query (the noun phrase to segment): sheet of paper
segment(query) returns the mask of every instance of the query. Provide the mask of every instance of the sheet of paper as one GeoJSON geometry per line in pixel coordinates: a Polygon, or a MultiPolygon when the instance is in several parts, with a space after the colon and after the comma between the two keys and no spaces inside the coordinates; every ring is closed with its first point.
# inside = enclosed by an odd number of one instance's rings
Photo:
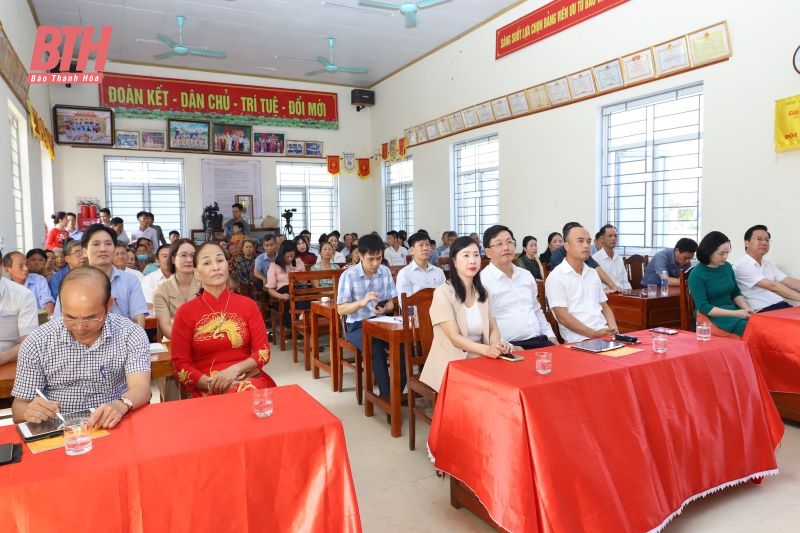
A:
{"type": "Polygon", "coordinates": [[[371,321],[381,322],[394,323],[398,323],[402,324],[402,318],[393,316],[378,316],[368,319],[371,321]]]}
{"type": "Polygon", "coordinates": [[[166,352],[168,350],[160,343],[150,343],[150,353],[153,354],[166,352]]]}

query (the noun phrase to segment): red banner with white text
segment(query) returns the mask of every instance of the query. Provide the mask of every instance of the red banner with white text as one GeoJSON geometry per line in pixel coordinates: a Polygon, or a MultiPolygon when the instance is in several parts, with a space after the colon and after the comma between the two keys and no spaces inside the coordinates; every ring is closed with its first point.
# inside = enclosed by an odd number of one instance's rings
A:
{"type": "Polygon", "coordinates": [[[555,0],[542,7],[496,30],[496,59],[498,59],[560,32],[628,1],[629,0],[555,0]]]}
{"type": "Polygon", "coordinates": [[[213,121],[219,123],[329,129],[338,129],[338,106],[336,93],[185,80],[111,73],[106,72],[99,87],[101,105],[113,108],[117,116],[161,119],[172,118],[213,121]]]}

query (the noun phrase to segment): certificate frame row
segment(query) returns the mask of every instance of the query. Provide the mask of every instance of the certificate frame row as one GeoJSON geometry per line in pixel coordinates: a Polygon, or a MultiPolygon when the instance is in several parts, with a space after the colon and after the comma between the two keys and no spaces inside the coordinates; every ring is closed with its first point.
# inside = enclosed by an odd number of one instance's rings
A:
{"type": "Polygon", "coordinates": [[[474,105],[427,122],[404,129],[404,134],[407,146],[413,146],[493,123],[507,120],[551,109],[650,81],[725,60],[732,55],[726,20],[695,31],[541,84],[474,105]]]}

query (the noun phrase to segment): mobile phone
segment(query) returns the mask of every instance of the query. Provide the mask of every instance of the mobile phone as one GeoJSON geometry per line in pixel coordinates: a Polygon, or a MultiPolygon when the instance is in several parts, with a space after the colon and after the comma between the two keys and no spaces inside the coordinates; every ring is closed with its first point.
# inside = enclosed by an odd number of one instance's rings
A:
{"type": "Polygon", "coordinates": [[[14,443],[10,443],[8,444],[4,444],[0,445],[0,465],[1,465],[13,462],[14,443]]]}
{"type": "Polygon", "coordinates": [[[524,356],[515,355],[511,353],[506,353],[499,355],[498,358],[508,361],[512,362],[516,362],[524,360],[524,356]]]}
{"type": "Polygon", "coordinates": [[[376,307],[385,307],[389,300],[387,299],[383,300],[381,300],[377,302],[376,307]]]}
{"type": "Polygon", "coordinates": [[[33,441],[63,434],[63,423],[58,418],[52,418],[40,423],[27,422],[18,424],[17,427],[20,434],[25,441],[33,441]]]}
{"type": "Polygon", "coordinates": [[[678,330],[662,327],[656,327],[654,328],[650,328],[650,331],[661,334],[670,335],[674,335],[678,333],[678,330]]]}

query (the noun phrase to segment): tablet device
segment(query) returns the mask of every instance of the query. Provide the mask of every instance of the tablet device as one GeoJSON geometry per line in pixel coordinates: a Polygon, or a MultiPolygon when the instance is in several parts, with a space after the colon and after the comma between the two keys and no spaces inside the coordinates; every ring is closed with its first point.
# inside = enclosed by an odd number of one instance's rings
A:
{"type": "MultiPolygon", "coordinates": [[[[52,418],[44,422],[38,423],[27,422],[16,425],[18,430],[23,439],[27,442],[43,439],[63,434],[63,422],[57,418],[52,418]]],[[[89,418],[93,410],[88,409],[65,414],[63,415],[66,420],[77,418],[89,418]]]]}
{"type": "Polygon", "coordinates": [[[570,345],[575,349],[595,353],[599,353],[624,347],[626,345],[622,342],[597,339],[587,340],[570,345]]]}

